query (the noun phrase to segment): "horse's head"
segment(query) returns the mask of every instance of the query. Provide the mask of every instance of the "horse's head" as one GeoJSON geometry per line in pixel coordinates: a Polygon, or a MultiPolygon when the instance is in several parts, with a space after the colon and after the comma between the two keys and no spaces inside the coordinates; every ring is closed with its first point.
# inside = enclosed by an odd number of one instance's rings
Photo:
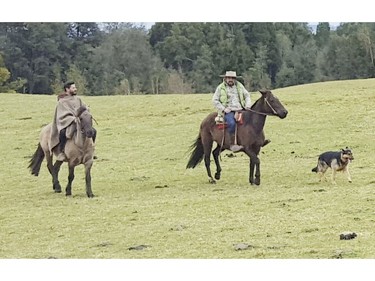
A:
{"type": "Polygon", "coordinates": [[[262,95],[263,100],[264,98],[265,105],[263,109],[266,113],[277,116],[282,119],[283,119],[287,116],[288,112],[286,109],[277,97],[273,95],[271,91],[269,90],[261,90],[260,92],[262,95]]]}
{"type": "Polygon", "coordinates": [[[81,106],[77,111],[77,117],[79,117],[81,125],[81,128],[82,132],[86,137],[91,138],[94,136],[95,132],[93,128],[93,119],[91,114],[87,108],[86,106],[81,106]]]}

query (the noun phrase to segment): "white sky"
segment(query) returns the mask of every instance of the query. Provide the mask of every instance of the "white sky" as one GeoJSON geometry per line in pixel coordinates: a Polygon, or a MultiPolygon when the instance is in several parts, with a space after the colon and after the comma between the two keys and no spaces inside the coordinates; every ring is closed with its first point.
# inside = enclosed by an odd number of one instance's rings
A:
{"type": "Polygon", "coordinates": [[[19,1],[5,1],[1,5],[1,16],[0,21],[7,22],[27,21],[46,22],[67,22],[72,21],[103,22],[107,21],[118,22],[188,22],[224,22],[229,21],[242,22],[357,22],[374,21],[373,11],[368,5],[368,1],[358,0],[351,2],[335,0],[313,0],[309,1],[297,0],[269,0],[253,1],[249,0],[225,1],[218,0],[214,1],[194,0],[185,1],[157,0],[123,1],[119,0],[93,1],[88,2],[76,0],[64,0],[55,4],[49,0],[21,0],[19,1]]]}

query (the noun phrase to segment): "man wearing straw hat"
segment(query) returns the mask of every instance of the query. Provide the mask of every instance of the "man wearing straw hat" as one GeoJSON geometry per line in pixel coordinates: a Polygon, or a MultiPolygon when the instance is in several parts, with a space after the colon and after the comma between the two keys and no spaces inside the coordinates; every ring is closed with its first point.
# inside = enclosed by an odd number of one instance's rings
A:
{"type": "Polygon", "coordinates": [[[237,78],[241,78],[241,76],[237,76],[235,71],[226,71],[225,75],[220,75],[220,77],[223,77],[223,82],[217,87],[212,99],[213,105],[218,111],[218,117],[224,115],[224,120],[228,126],[228,131],[231,136],[231,142],[230,151],[237,152],[244,148],[243,146],[237,145],[236,141],[235,132],[236,121],[235,118],[235,112],[237,111],[250,109],[251,105],[250,95],[248,91],[245,89],[244,85],[237,81],[237,78]]]}

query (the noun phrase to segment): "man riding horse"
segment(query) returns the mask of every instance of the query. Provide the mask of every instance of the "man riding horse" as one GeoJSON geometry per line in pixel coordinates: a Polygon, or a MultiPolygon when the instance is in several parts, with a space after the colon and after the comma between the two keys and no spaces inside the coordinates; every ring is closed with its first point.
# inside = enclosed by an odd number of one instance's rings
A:
{"type": "MultiPolygon", "coordinates": [[[[76,118],[75,114],[80,106],[86,106],[77,95],[77,90],[76,86],[74,82],[67,82],[64,86],[64,92],[58,95],[58,103],[56,107],[54,118],[52,125],[51,140],[51,152],[58,144],[60,153],[55,160],[64,161],[66,158],[64,151],[66,141],[72,137],[76,128],[71,124],[75,124],[74,121],[76,118]]],[[[95,142],[96,135],[96,131],[94,128],[94,132],[93,141],[95,142]]]]}
{"type": "MultiPolygon", "coordinates": [[[[223,77],[223,82],[219,85],[218,85],[214,94],[212,100],[214,106],[218,111],[218,116],[215,120],[218,122],[222,122],[226,123],[228,127],[228,131],[231,137],[231,143],[230,150],[234,152],[242,151],[243,146],[237,145],[235,131],[236,133],[236,122],[235,113],[239,111],[246,110],[250,110],[251,106],[251,101],[249,92],[245,89],[247,88],[236,79],[242,76],[237,76],[235,71],[226,71],[225,75],[220,75],[220,77],[223,77]]],[[[265,140],[264,146],[270,142],[270,140],[265,140]]]]}

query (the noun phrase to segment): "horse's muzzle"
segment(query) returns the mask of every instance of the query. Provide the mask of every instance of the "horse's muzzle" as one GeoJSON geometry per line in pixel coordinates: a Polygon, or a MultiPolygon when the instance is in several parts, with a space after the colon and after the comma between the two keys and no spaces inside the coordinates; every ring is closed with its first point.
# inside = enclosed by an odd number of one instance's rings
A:
{"type": "Polygon", "coordinates": [[[280,119],[283,119],[287,116],[288,112],[287,110],[284,110],[280,112],[279,111],[278,115],[280,119]]]}
{"type": "Polygon", "coordinates": [[[90,130],[86,131],[86,137],[88,138],[92,138],[94,136],[95,132],[94,130],[90,130]]]}

